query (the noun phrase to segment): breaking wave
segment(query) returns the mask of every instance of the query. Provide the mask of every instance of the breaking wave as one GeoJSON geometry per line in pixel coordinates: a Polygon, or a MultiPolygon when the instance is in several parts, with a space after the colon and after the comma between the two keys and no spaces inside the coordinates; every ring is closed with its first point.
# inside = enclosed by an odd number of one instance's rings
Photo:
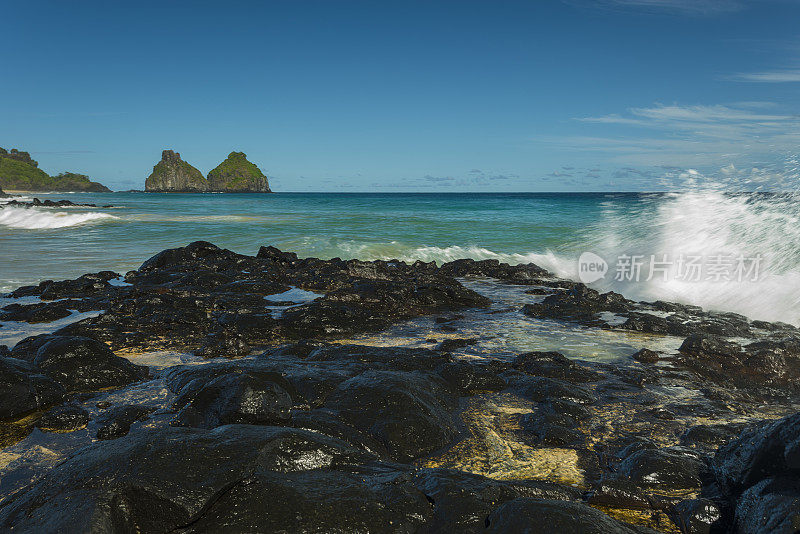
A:
{"type": "Polygon", "coordinates": [[[31,207],[3,206],[0,210],[0,226],[4,226],[9,228],[34,230],[39,229],[53,229],[70,227],[114,219],[118,218],[114,216],[103,212],[69,213],[31,207]]]}

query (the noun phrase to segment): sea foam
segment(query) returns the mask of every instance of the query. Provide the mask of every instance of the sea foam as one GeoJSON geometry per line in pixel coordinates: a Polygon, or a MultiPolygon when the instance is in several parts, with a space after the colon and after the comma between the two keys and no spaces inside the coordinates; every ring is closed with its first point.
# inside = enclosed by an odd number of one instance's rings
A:
{"type": "Polygon", "coordinates": [[[63,228],[92,223],[106,220],[117,219],[114,215],[100,212],[68,213],[33,207],[3,206],[0,210],[0,225],[9,228],[34,230],[39,229],[52,229],[63,228]]]}

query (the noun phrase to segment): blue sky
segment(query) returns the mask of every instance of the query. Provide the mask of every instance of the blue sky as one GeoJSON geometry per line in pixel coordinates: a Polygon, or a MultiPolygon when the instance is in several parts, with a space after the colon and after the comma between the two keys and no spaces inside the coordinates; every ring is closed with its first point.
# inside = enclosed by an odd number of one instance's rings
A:
{"type": "Polygon", "coordinates": [[[270,176],[273,189],[280,191],[561,191],[652,190],[675,186],[691,167],[706,176],[739,184],[794,184],[800,140],[800,0],[625,0],[377,2],[324,1],[228,2],[47,2],[31,0],[3,4],[0,146],[29,150],[47,172],[79,171],[116,189],[141,188],[163,148],[172,148],[205,173],[234,150],[242,150],[270,176]]]}

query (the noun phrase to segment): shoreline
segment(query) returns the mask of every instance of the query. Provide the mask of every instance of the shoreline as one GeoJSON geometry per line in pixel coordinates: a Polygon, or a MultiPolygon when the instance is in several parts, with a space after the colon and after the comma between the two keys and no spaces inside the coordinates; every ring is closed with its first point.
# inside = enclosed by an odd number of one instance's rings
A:
{"type": "MultiPolygon", "coordinates": [[[[718,449],[737,446],[740,431],[763,432],[768,422],[797,412],[800,363],[800,331],[795,327],[664,302],[639,303],[554,276],[533,264],[513,266],[495,261],[458,260],[439,266],[418,262],[318,260],[264,246],[252,257],[197,242],[153,256],[117,284],[118,273],[102,272],[74,279],[18,288],[10,295],[29,300],[0,310],[0,321],[53,321],[73,309],[100,314],[0,350],[5,375],[38,391],[36,397],[0,398],[4,452],[17,460],[0,467],[0,476],[27,470],[36,474],[28,483],[0,489],[5,495],[0,525],[20,524],[29,529],[84,525],[80,506],[111,497],[103,484],[78,497],[76,482],[111,460],[113,476],[149,488],[142,476],[173,488],[170,508],[197,489],[181,472],[189,468],[205,488],[219,488],[215,464],[233,447],[253,447],[254,440],[278,443],[266,469],[257,470],[254,480],[304,495],[308,506],[343,506],[338,480],[358,472],[355,487],[368,507],[383,500],[381,477],[389,476],[412,494],[432,485],[469,496],[487,518],[500,524],[507,507],[526,517],[542,505],[523,500],[532,494],[548,500],[566,522],[602,522],[619,530],[626,523],[673,533],[682,522],[709,518],[730,523],[741,491],[708,498],[708,475],[719,485],[734,475],[718,449]],[[496,337],[511,320],[518,328],[550,332],[555,340],[585,339],[576,349],[522,351],[496,337]],[[643,347],[610,360],[580,357],[593,344],[609,343],[643,347]],[[68,461],[49,471],[49,461],[28,452],[44,445],[68,461]],[[55,519],[31,506],[44,498],[66,511],[55,519]],[[151,451],[177,439],[189,456],[151,451]],[[507,495],[499,502],[480,501],[483,490],[507,495]],[[159,471],[158,455],[166,454],[175,473],[159,471]],[[331,493],[310,495],[305,484],[329,488],[331,493]]],[[[263,505],[236,491],[215,505],[201,516],[210,530],[264,515],[263,505]],[[227,515],[230,505],[245,511],[235,519],[227,515]]],[[[305,524],[280,514],[284,527],[339,524],[416,524],[399,512],[354,517],[343,512],[305,524]]],[[[457,506],[405,503],[424,523],[471,524],[457,506]]],[[[171,524],[169,514],[156,516],[160,524],[171,524]]],[[[131,522],[145,520],[134,510],[131,522]]]]}

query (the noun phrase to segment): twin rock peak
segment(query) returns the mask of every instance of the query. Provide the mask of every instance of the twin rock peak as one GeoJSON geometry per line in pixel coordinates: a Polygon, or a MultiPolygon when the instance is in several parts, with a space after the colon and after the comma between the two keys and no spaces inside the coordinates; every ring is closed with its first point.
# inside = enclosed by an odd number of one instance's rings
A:
{"type": "Polygon", "coordinates": [[[265,193],[271,192],[267,178],[255,164],[251,163],[243,152],[231,152],[226,159],[210,172],[206,177],[196,168],[181,159],[180,154],[171,150],[163,150],[161,161],[154,166],[152,174],[146,179],[145,190],[152,192],[212,192],[265,193]]]}

